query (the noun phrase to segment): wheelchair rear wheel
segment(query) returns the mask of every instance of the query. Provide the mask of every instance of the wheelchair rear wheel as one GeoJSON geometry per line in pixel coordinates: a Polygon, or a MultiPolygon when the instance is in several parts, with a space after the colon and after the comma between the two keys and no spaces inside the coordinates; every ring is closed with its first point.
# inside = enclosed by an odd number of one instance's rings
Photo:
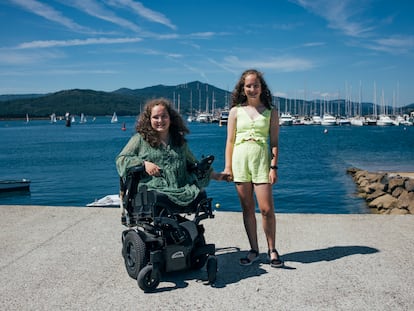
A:
{"type": "Polygon", "coordinates": [[[146,262],[145,263],[146,246],[145,244],[137,232],[132,230],[128,232],[123,242],[123,249],[122,253],[124,258],[126,269],[130,277],[136,280],[141,269],[145,266],[146,262]]]}

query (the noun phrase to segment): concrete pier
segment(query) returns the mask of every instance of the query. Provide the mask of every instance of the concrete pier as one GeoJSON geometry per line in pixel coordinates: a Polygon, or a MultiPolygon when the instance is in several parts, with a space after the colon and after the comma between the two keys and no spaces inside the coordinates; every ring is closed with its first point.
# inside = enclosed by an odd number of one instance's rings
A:
{"type": "Polygon", "coordinates": [[[228,212],[215,212],[216,218],[203,221],[206,231],[206,241],[216,244],[219,267],[217,282],[214,286],[206,284],[207,273],[204,269],[164,275],[160,284],[154,293],[147,294],[140,290],[135,280],[131,279],[126,272],[121,254],[121,232],[125,229],[120,223],[119,209],[33,206],[8,206],[2,205],[0,211],[0,310],[228,310],[414,310],[414,215],[366,215],[277,214],[277,247],[286,263],[286,269],[274,269],[267,264],[266,257],[267,248],[261,226],[261,216],[257,215],[262,260],[248,267],[239,266],[238,260],[249,248],[240,213],[228,212]]]}

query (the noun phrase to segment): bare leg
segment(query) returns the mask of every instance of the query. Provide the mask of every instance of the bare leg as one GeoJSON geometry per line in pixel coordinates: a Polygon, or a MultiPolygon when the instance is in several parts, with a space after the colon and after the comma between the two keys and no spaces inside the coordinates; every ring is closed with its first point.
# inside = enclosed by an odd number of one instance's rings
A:
{"type": "Polygon", "coordinates": [[[245,228],[248,238],[251,249],[258,251],[257,226],[256,222],[255,209],[255,203],[253,195],[253,185],[250,183],[237,183],[236,187],[239,197],[241,206],[243,211],[243,219],[245,228]]]}
{"type": "MultiPolygon", "coordinates": [[[[269,251],[275,249],[276,231],[276,219],[275,215],[273,198],[272,193],[272,186],[269,184],[255,184],[254,189],[257,199],[259,208],[261,212],[263,228],[266,238],[269,251]]],[[[272,259],[277,259],[277,253],[271,253],[270,255],[272,259]]]]}

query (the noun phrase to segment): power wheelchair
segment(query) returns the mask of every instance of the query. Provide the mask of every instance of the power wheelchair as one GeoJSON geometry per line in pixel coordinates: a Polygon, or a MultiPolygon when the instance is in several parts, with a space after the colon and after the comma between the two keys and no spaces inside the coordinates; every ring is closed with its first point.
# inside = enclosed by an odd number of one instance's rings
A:
{"type": "MultiPolygon", "coordinates": [[[[212,209],[212,199],[207,197],[206,193],[203,189],[194,201],[187,206],[180,206],[174,203],[165,195],[153,190],[149,190],[144,186],[139,187],[139,181],[145,173],[144,166],[137,166],[129,169],[126,177],[120,179],[121,214],[121,223],[128,228],[122,232],[122,253],[126,269],[130,277],[137,280],[138,285],[143,291],[148,292],[154,291],[159,284],[163,273],[182,270],[200,269],[206,265],[208,282],[212,285],[215,281],[217,273],[217,259],[215,255],[215,244],[207,244],[204,235],[204,227],[200,222],[205,219],[214,217],[212,209]],[[192,219],[187,217],[193,215],[192,219]]],[[[206,177],[215,156],[208,156],[188,168],[199,178],[206,177]]]]}

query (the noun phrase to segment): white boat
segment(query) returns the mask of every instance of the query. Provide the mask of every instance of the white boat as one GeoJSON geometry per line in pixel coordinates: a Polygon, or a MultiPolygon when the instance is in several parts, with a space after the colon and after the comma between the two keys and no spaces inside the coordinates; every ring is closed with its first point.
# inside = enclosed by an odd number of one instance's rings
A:
{"type": "Polygon", "coordinates": [[[0,180],[0,192],[4,192],[21,191],[29,191],[30,187],[30,180],[24,179],[20,179],[22,180],[0,180]]]}
{"type": "Polygon", "coordinates": [[[372,116],[371,117],[369,116],[367,117],[365,117],[365,125],[374,126],[372,125],[377,125],[377,121],[376,117],[372,116]]]}
{"type": "Polygon", "coordinates": [[[289,113],[282,113],[279,119],[279,125],[284,126],[289,126],[293,125],[293,118],[291,114],[289,113]]]}
{"type": "Polygon", "coordinates": [[[57,120],[56,119],[56,114],[54,113],[53,114],[52,113],[50,117],[50,121],[53,125],[54,122],[55,124],[57,120]]]}
{"type": "Polygon", "coordinates": [[[381,114],[378,119],[377,121],[377,125],[380,126],[393,126],[394,124],[393,120],[387,115],[381,114]]]}
{"type": "Polygon", "coordinates": [[[317,115],[313,115],[315,116],[312,116],[312,124],[315,125],[321,125],[322,121],[321,117],[317,115]]]}
{"type": "Polygon", "coordinates": [[[29,123],[30,119],[29,120],[29,116],[30,115],[26,114],[26,123],[29,123]]]}
{"type": "Polygon", "coordinates": [[[82,112],[80,118],[80,123],[86,123],[87,121],[87,120],[84,114],[82,112]]]}
{"type": "Polygon", "coordinates": [[[336,119],[332,115],[325,113],[322,118],[321,125],[326,126],[332,126],[337,125],[336,119]]]}
{"type": "Polygon", "coordinates": [[[116,112],[114,112],[112,118],[111,119],[111,123],[117,123],[118,122],[118,118],[117,117],[116,112]]]}
{"type": "Polygon", "coordinates": [[[228,122],[229,112],[228,110],[224,110],[226,111],[222,111],[220,114],[219,122],[219,126],[227,125],[228,122]]]}
{"type": "Polygon", "coordinates": [[[108,195],[91,203],[87,204],[88,207],[120,207],[120,199],[119,195],[115,194],[117,195],[108,195]]]}
{"type": "Polygon", "coordinates": [[[365,121],[366,120],[362,117],[361,117],[355,116],[357,117],[354,117],[350,119],[351,125],[356,126],[363,126],[365,121]]]}
{"type": "Polygon", "coordinates": [[[345,117],[340,117],[337,122],[337,124],[341,126],[342,124],[342,126],[345,125],[351,125],[351,120],[349,118],[345,117]]]}
{"type": "Polygon", "coordinates": [[[196,120],[197,122],[202,123],[211,123],[212,117],[212,115],[208,113],[201,113],[197,116],[196,120]]]}

